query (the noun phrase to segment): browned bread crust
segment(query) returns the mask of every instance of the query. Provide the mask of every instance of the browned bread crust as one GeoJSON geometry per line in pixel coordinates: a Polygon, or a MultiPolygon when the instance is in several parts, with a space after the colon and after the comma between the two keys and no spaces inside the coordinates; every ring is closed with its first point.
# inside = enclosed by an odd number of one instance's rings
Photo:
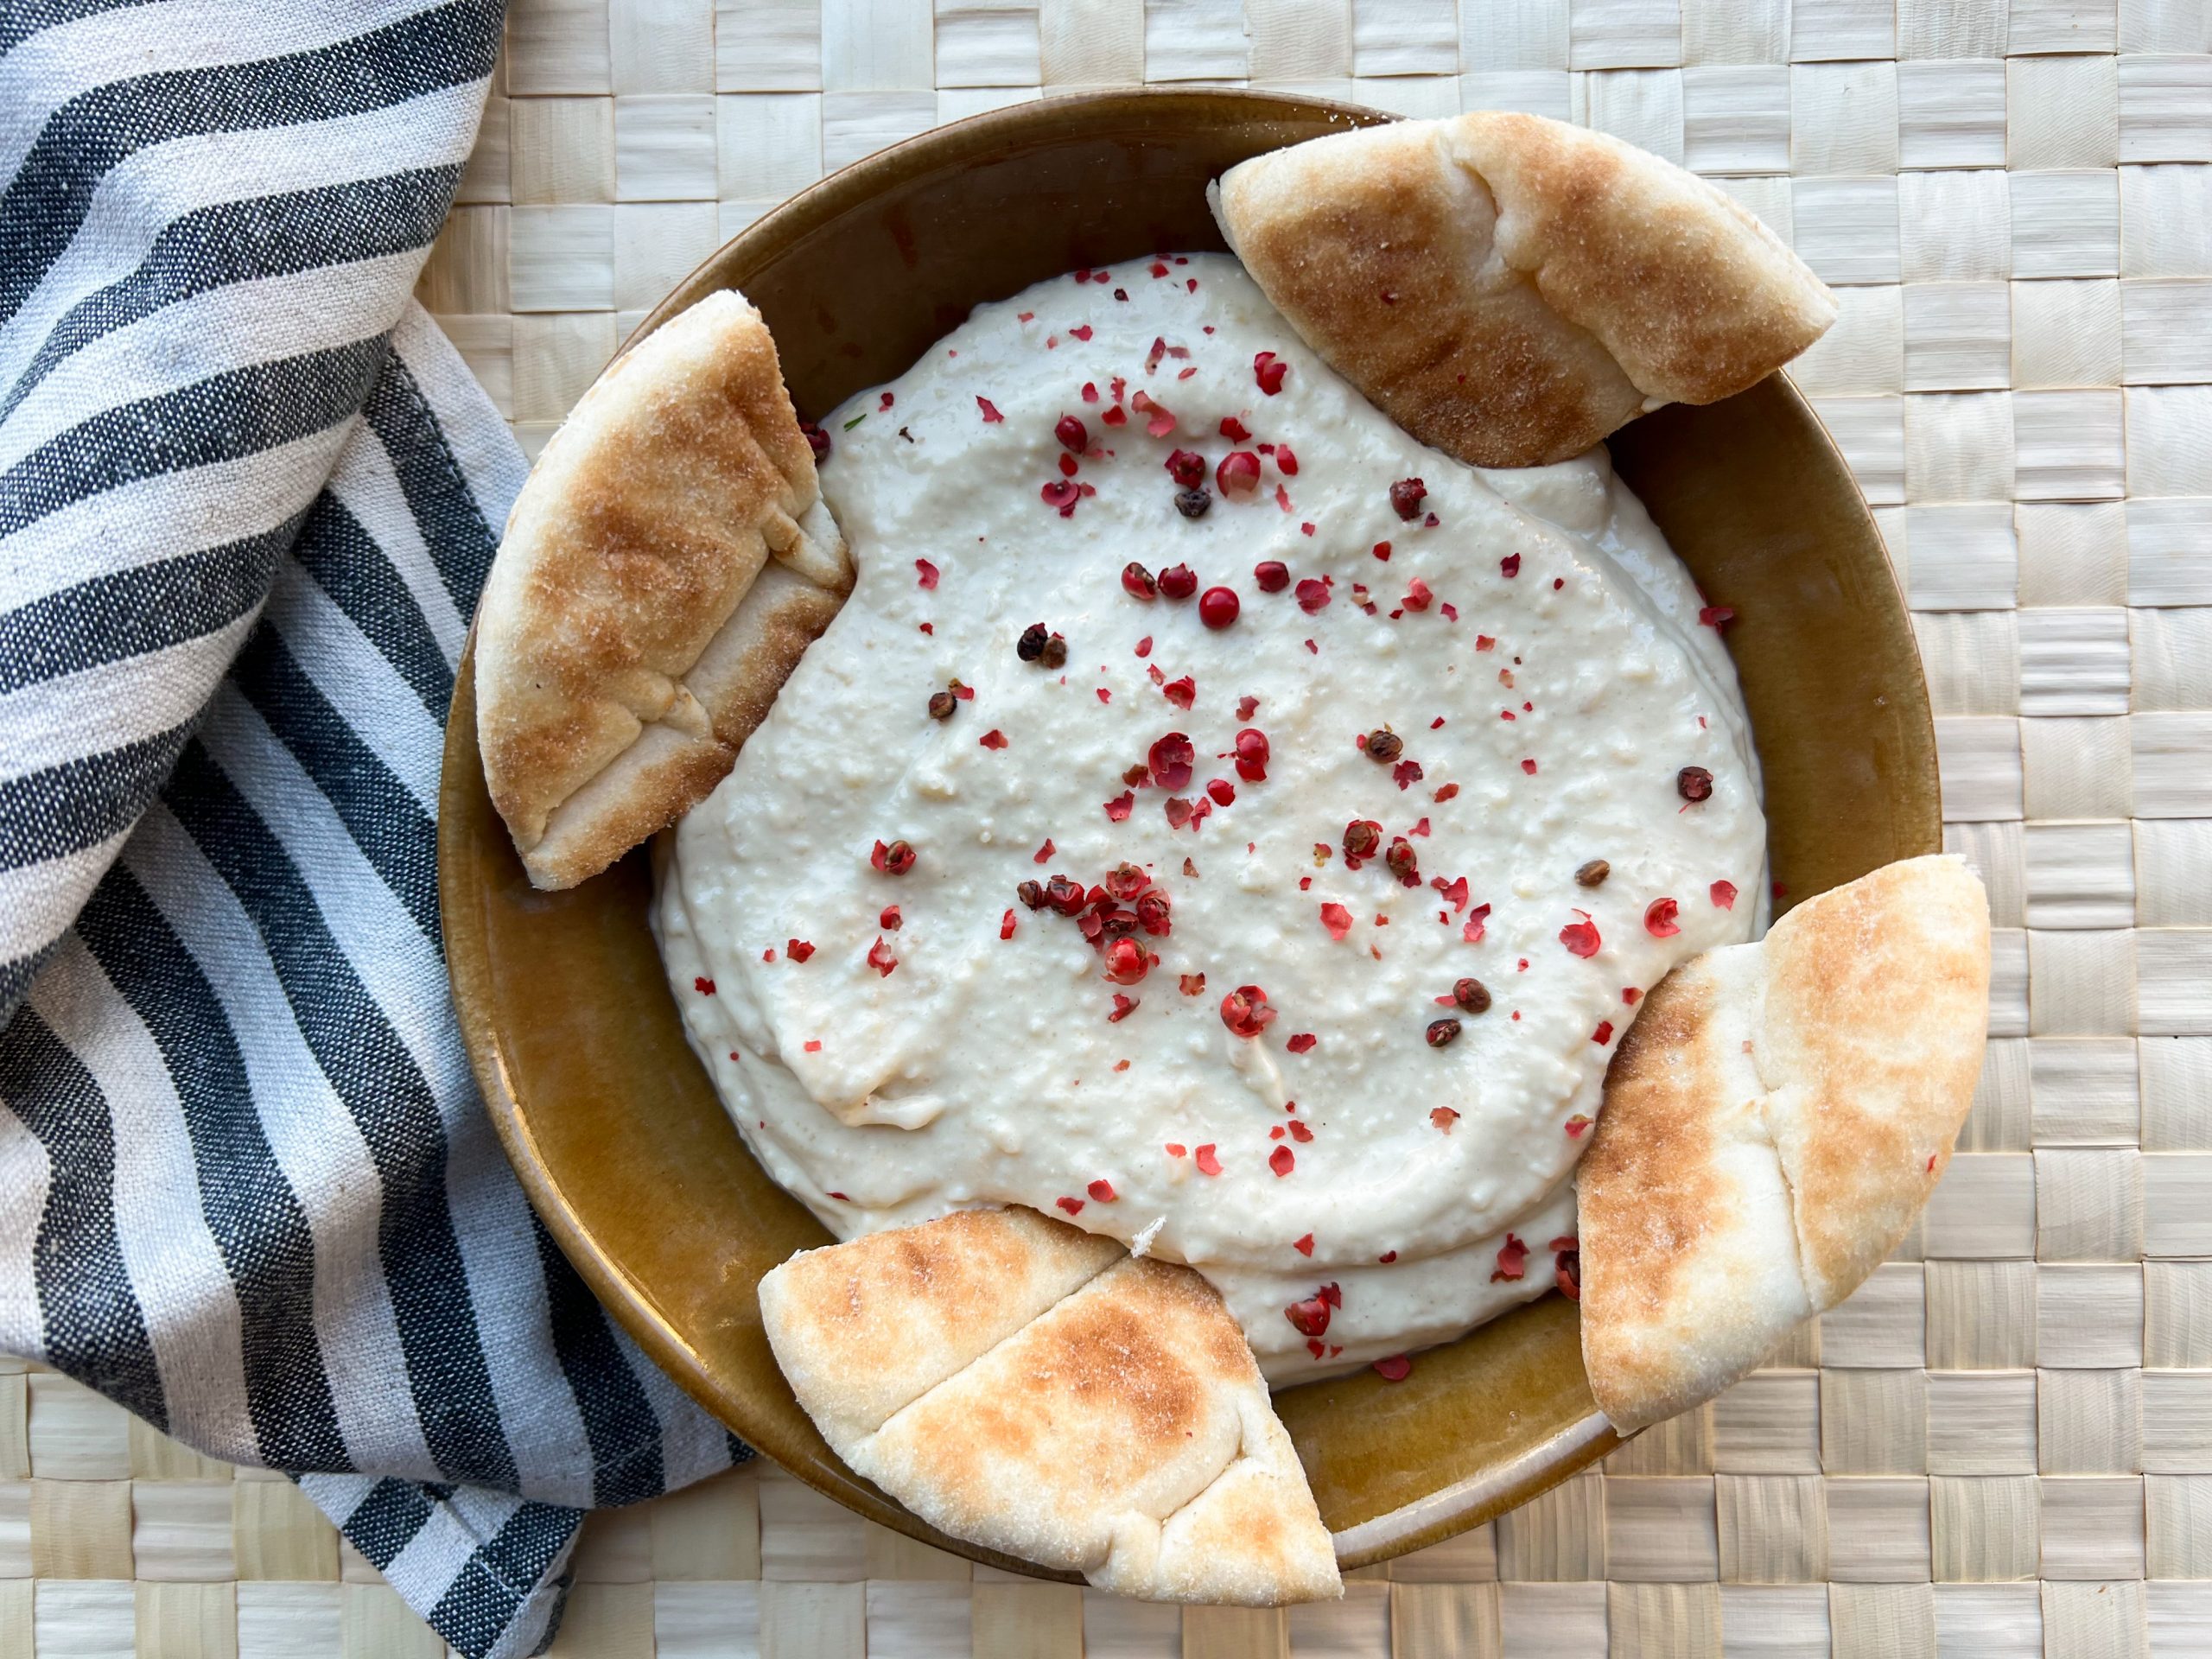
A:
{"type": "Polygon", "coordinates": [[[1669,402],[1708,403],[1746,389],[1815,340],[1836,315],[1828,291],[1767,228],[1718,189],[1681,168],[1603,134],[1521,113],[1475,113],[1446,120],[1403,122],[1313,140],[1240,163],[1218,181],[1215,208],[1228,239],[1262,289],[1313,347],[1414,437],[1474,466],[1516,467],[1550,463],[1584,451],[1634,416],[1669,402]]]}
{"type": "Polygon", "coordinates": [[[1584,1360],[1599,1407],[1623,1430],[1662,1420],[1709,1397],[1756,1365],[1797,1321],[1845,1300],[1902,1238],[1940,1178],[1972,1098],[1984,1046],[1990,959],[1986,898],[1961,859],[1934,856],[1900,861],[1808,901],[1778,922],[1763,942],[1704,953],[1681,964],[1650,993],[1608,1070],[1604,1113],[1578,1174],[1584,1360]]]}
{"type": "Polygon", "coordinates": [[[772,1346],[798,1397],[840,1457],[941,1530],[1042,1564],[1081,1572],[1100,1586],[1147,1599],[1267,1605],[1341,1594],[1332,1542],[1242,1333],[1211,1287],[1190,1268],[1127,1256],[1119,1246],[1018,1209],[962,1214],[796,1256],[762,1280],[761,1308],[772,1346]]]}
{"type": "Polygon", "coordinates": [[[536,886],[563,888],[586,879],[703,798],[721,779],[805,646],[825,627],[852,585],[851,563],[820,497],[811,454],[782,382],[773,343],[757,312],[734,291],[721,291],[690,308],[611,364],[549,444],[512,509],[475,626],[479,736],[490,790],[536,886]]]}

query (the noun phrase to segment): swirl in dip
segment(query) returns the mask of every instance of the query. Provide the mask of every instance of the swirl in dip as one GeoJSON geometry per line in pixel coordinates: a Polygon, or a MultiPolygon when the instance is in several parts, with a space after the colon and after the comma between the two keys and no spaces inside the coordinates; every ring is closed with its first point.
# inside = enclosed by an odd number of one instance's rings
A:
{"type": "Polygon", "coordinates": [[[728,779],[676,831],[655,922],[691,1041],[763,1166],[841,1237],[1015,1201],[1199,1268],[1226,1295],[1271,1381],[1297,1380],[1446,1339],[1553,1287],[1575,1230],[1570,1175],[1636,1001],[1681,957],[1752,936],[1765,890],[1759,780],[1732,666],[1687,574],[1601,452],[1528,474],[1481,474],[1416,444],[1308,352],[1230,257],[1193,255],[1062,276],[977,311],[898,381],[839,410],[822,486],[859,563],[855,593],[793,674],[728,779]],[[1175,452],[1203,456],[1204,511],[1175,477],[1175,452]]]}

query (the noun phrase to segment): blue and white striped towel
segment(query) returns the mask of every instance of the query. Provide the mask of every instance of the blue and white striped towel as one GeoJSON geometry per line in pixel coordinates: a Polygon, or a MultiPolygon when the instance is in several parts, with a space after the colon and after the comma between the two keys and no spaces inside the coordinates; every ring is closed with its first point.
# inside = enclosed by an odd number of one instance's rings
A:
{"type": "Polygon", "coordinates": [[[582,1509],[652,1496],[751,1455],[671,1384],[609,1322],[529,1211],[478,1102],[447,999],[434,872],[441,731],[465,629],[524,464],[493,409],[409,294],[469,154],[502,26],[499,0],[0,0],[0,1349],[52,1363],[213,1455],[288,1470],[448,1642],[468,1656],[526,1654],[550,1637],[582,1509]]]}

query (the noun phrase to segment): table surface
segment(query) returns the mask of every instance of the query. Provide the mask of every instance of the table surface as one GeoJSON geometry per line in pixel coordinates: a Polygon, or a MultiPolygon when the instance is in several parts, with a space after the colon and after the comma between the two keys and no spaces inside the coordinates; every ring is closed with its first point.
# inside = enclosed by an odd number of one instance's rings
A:
{"type": "MultiPolygon", "coordinates": [[[[2212,5],[2182,0],[517,0],[477,154],[419,289],[533,452],[647,308],[714,247],[793,190],[886,143],[1002,103],[1098,86],[1203,79],[1313,92],[1420,115],[1519,107],[1599,125],[1716,179],[1788,238],[1839,294],[1840,321],[1793,372],[1850,456],[1907,586],[1937,711],[1948,842],[1988,881],[1997,928],[1989,1061],[1960,1153],[1920,1229],[1859,1293],[1734,1390],[1497,1524],[1357,1577],[1343,1604],[1280,1614],[1154,1608],[976,1569],[862,1522],[765,1467],[589,1524],[559,1653],[609,1659],[988,1657],[991,1659],[1593,1659],[1597,1656],[2201,1656],[2212,1650],[2212,5]]],[[[60,1376],[0,1371],[0,1654],[383,1658],[442,1650],[288,1483],[199,1459],[60,1376]]]]}

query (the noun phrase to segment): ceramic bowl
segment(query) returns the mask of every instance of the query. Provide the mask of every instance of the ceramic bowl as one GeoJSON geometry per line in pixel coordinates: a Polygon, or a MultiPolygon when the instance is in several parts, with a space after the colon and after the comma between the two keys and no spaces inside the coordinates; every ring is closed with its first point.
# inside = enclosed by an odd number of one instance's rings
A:
{"type": "MultiPolygon", "coordinates": [[[[990,1554],[937,1535],[838,1461],[794,1401],[763,1338],[754,1287],[768,1268],[830,1237],[748,1155],[688,1046],[647,926],[650,861],[643,849],[572,892],[534,892],[487,798],[476,744],[472,672],[464,661],[448,731],[439,836],[443,916],[455,1005],[487,1106],[531,1201],[581,1274],[647,1353],[730,1427],[803,1480],[872,1519],[982,1560],[990,1554]]],[[[1194,91],[1099,94],[1024,104],[931,132],[845,168],[766,216],[709,259],[652,315],[642,334],[717,288],[740,287],[766,314],[801,413],[822,416],[856,390],[894,378],[978,304],[1071,268],[1223,245],[1203,200],[1207,181],[1239,159],[1382,116],[1344,106],[1252,92],[1194,91]]],[[[1773,868],[1787,903],[1941,843],[1936,758],[1925,684],[1904,607],[1882,544],[1844,462],[1802,399],[1779,375],[1717,406],[1664,409],[1615,435],[1613,459],[1707,592],[1738,613],[1728,632],[1764,763],[1773,868]]],[[[1535,1495],[1618,1443],[1592,1403],[1580,1363],[1575,1306],[1554,1294],[1420,1357],[1408,1380],[1392,1385],[1371,1372],[1287,1389],[1275,1397],[1346,1567],[1437,1541],[1535,1495]]]]}

